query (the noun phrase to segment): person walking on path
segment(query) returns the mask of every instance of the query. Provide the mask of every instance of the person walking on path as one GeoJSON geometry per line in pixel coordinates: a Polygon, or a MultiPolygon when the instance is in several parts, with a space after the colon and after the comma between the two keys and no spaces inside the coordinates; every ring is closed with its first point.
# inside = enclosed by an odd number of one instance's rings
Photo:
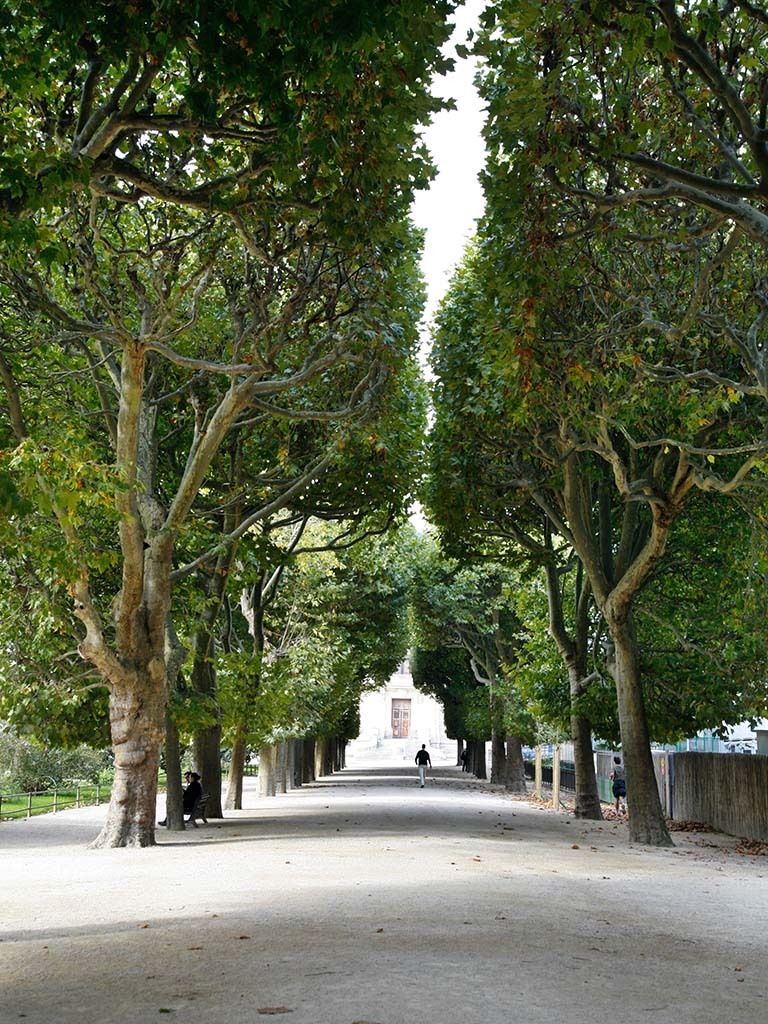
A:
{"type": "Polygon", "coordinates": [[[614,766],[610,776],[613,782],[613,794],[615,798],[615,809],[617,814],[623,810],[626,814],[626,792],[625,771],[622,763],[620,757],[614,755],[614,766]]]}
{"type": "Polygon", "coordinates": [[[423,788],[425,784],[427,765],[431,766],[431,760],[425,744],[422,744],[422,748],[416,753],[415,761],[418,766],[420,787],[423,788]]]}

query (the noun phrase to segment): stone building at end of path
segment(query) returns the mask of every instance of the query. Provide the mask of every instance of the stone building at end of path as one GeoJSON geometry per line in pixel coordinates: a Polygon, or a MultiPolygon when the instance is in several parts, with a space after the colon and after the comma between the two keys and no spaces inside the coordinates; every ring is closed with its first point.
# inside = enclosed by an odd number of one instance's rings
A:
{"type": "Polygon", "coordinates": [[[383,687],[363,694],[360,703],[360,732],[358,738],[350,742],[347,752],[348,758],[353,763],[369,762],[394,763],[413,762],[416,752],[425,743],[434,764],[455,764],[457,759],[457,743],[446,736],[442,705],[436,699],[416,689],[406,660],[383,687]]]}

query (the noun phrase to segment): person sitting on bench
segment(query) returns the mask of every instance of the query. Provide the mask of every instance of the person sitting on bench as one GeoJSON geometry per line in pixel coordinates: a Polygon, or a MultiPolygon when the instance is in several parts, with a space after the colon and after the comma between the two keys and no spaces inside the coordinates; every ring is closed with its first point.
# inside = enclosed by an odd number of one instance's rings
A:
{"type": "Polygon", "coordinates": [[[183,792],[183,810],[185,814],[191,813],[198,799],[202,796],[203,792],[199,774],[195,772],[187,772],[184,778],[188,778],[188,783],[183,792]]]}
{"type": "MultiPolygon", "coordinates": [[[[188,771],[183,774],[186,785],[183,791],[183,814],[191,814],[197,801],[202,797],[203,792],[199,773],[188,771]]],[[[167,826],[167,817],[157,823],[162,826],[167,826]]]]}

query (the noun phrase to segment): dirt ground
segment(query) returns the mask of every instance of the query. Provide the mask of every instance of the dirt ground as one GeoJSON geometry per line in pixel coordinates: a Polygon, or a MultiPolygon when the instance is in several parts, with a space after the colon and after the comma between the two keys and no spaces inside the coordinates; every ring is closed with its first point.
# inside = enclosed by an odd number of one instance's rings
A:
{"type": "Polygon", "coordinates": [[[118,1024],[173,1019],[189,1024],[239,1024],[279,1016],[294,1024],[402,1024],[419,1021],[473,1024],[617,1022],[761,1022],[768,1019],[768,857],[737,854],[737,840],[721,835],[677,832],[673,851],[629,846],[625,823],[586,823],[510,797],[449,767],[437,768],[422,791],[411,767],[367,768],[361,765],[282,797],[260,801],[249,788],[246,809],[177,836],[159,830],[160,844],[149,850],[89,851],[86,844],[98,833],[105,809],[90,808],[0,825],[0,1021],[33,1024],[118,1024]]]}

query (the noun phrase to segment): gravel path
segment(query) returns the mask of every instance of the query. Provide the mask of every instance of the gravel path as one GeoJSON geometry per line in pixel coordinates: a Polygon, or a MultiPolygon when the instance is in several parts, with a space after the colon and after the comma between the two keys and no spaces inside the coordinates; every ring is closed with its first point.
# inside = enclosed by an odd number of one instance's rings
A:
{"type": "Polygon", "coordinates": [[[729,836],[676,834],[674,851],[630,847],[623,823],[584,824],[510,797],[451,768],[438,768],[421,791],[410,767],[384,769],[359,766],[277,799],[260,800],[248,789],[247,809],[178,836],[160,831],[160,846],[147,850],[89,851],[85,846],[98,832],[105,809],[91,808],[0,825],[0,1021],[33,1024],[106,1024],[174,1019],[185,1024],[239,1024],[279,1016],[294,1024],[441,1024],[518,1024],[604,1022],[760,1022],[768,1020],[768,860],[738,855],[729,836]]]}

